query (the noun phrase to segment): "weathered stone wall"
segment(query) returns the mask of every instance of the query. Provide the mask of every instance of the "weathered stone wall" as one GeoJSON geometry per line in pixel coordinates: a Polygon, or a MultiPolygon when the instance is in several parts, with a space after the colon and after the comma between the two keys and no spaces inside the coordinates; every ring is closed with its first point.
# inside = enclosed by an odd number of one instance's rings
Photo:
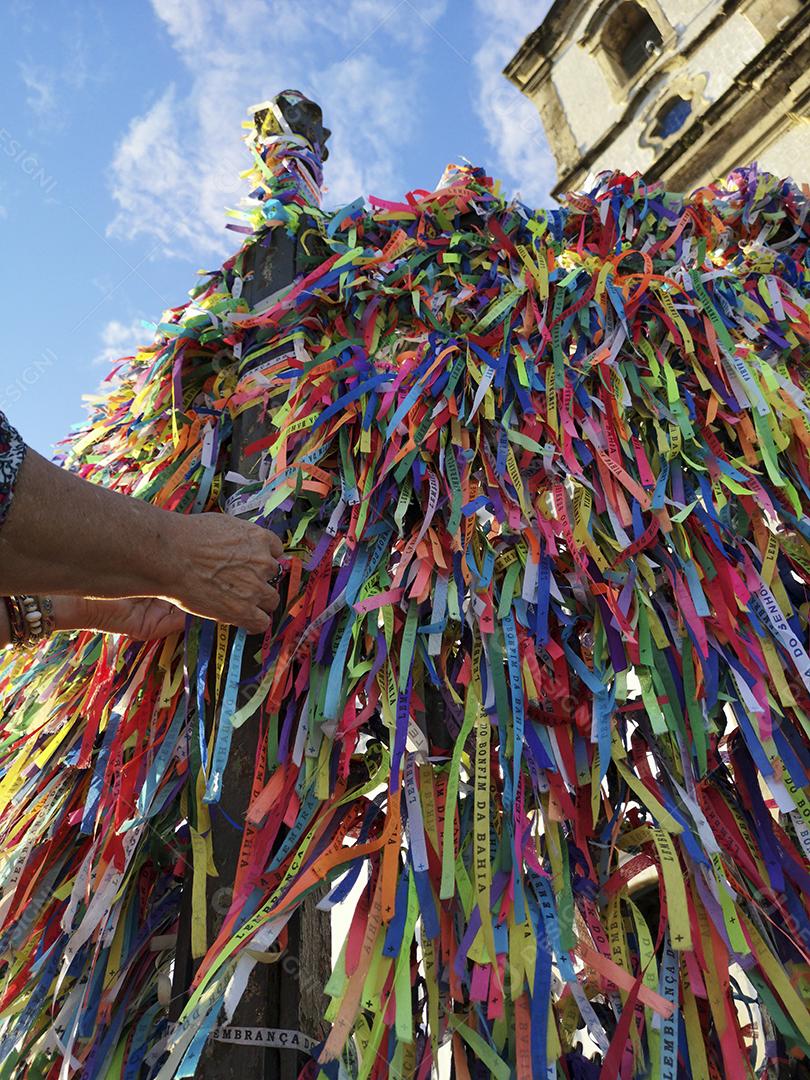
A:
{"type": "Polygon", "coordinates": [[[759,156],[759,162],[762,167],[781,176],[790,175],[800,182],[810,182],[810,116],[799,121],[778,136],[774,142],[763,150],[759,156]]]}
{"type": "Polygon", "coordinates": [[[810,37],[802,47],[785,28],[804,6],[803,0],[740,0],[736,5],[710,0],[640,0],[663,40],[656,53],[628,80],[605,49],[613,4],[598,0],[580,2],[557,0],[543,27],[530,37],[507,68],[507,74],[536,104],[557,163],[561,186],[575,186],[604,169],[638,170],[688,185],[706,182],[733,166],[757,158],[764,167],[805,180],[810,172],[810,124],[800,118],[808,113],[805,71],[810,67],[810,37]],[[664,106],[677,97],[691,103],[691,112],[682,127],[665,138],[657,130],[664,106]],[[779,78],[779,52],[784,52],[788,74],[779,78]],[[719,124],[723,138],[712,137],[719,124]]]}

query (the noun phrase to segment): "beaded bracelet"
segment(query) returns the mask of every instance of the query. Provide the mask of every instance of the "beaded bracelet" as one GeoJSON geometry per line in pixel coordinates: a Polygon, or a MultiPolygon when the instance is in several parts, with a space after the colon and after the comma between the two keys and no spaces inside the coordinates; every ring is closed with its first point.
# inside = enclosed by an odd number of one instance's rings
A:
{"type": "Polygon", "coordinates": [[[25,595],[4,597],[11,629],[11,643],[15,648],[34,649],[52,633],[54,628],[53,605],[51,598],[25,594],[25,595]]]}

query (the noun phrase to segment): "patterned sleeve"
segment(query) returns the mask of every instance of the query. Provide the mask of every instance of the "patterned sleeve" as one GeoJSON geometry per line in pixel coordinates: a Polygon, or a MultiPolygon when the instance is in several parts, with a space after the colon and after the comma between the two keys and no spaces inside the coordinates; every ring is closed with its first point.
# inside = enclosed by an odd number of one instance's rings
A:
{"type": "Polygon", "coordinates": [[[8,422],[4,414],[0,411],[0,527],[3,524],[11,503],[17,475],[25,456],[26,446],[20,435],[8,422]]]}

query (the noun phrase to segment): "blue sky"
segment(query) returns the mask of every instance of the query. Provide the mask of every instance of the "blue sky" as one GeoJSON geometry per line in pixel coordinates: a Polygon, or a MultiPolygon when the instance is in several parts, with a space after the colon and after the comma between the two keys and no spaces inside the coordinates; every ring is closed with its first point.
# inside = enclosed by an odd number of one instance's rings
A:
{"type": "Polygon", "coordinates": [[[446,163],[464,156],[486,167],[530,202],[546,204],[555,171],[536,111],[500,74],[503,65],[549,7],[548,0],[342,0],[127,0],[121,3],[6,0],[0,52],[0,233],[4,248],[6,317],[0,379],[0,405],[30,444],[44,454],[82,417],[81,395],[94,391],[114,359],[150,337],[140,320],[157,321],[163,309],[183,302],[199,268],[215,268],[237,245],[224,228],[226,206],[234,206],[245,191],[237,176],[248,160],[240,139],[245,109],[292,85],[320,101],[333,135],[327,171],[327,204],[340,204],[362,195],[396,196],[413,187],[434,187],[446,163]]]}

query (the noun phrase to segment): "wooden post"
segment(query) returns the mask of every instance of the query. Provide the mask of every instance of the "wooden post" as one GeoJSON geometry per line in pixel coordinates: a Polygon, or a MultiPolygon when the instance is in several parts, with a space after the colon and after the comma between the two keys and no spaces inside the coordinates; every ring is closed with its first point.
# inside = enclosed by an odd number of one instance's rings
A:
{"type": "MultiPolygon", "coordinates": [[[[232,1019],[232,1026],[272,1028],[300,1031],[309,1037],[319,1038],[326,1001],[322,990],[331,970],[331,930],[329,914],[316,910],[317,897],[309,896],[288,924],[288,947],[275,964],[257,963],[232,1019]]],[[[236,875],[242,832],[250,795],[258,743],[258,724],[250,721],[234,731],[219,804],[211,806],[213,845],[218,876],[208,881],[208,940],[214,940],[231,902],[231,887],[236,875]]],[[[307,1058],[293,1049],[279,1049],[252,1045],[244,1040],[224,1042],[208,1040],[196,1074],[206,1080],[295,1080],[307,1058]]],[[[251,308],[293,281],[296,276],[299,252],[297,239],[278,227],[252,248],[246,257],[244,294],[251,308]]],[[[256,477],[261,454],[248,455],[244,449],[268,432],[259,407],[243,412],[235,419],[230,466],[242,476],[256,477]]],[[[191,876],[189,869],[184,894],[174,978],[175,1016],[179,1014],[184,993],[192,978],[194,966],[190,956],[191,876]]],[[[320,110],[310,102],[287,109],[282,95],[277,99],[292,129],[322,146],[328,134],[320,123],[320,110]],[[320,125],[315,133],[306,128],[313,123],[320,125]]],[[[259,639],[247,639],[242,672],[243,684],[259,673],[253,656],[259,645],[259,639]]],[[[242,354],[249,357],[250,341],[248,337],[242,354]]]]}

